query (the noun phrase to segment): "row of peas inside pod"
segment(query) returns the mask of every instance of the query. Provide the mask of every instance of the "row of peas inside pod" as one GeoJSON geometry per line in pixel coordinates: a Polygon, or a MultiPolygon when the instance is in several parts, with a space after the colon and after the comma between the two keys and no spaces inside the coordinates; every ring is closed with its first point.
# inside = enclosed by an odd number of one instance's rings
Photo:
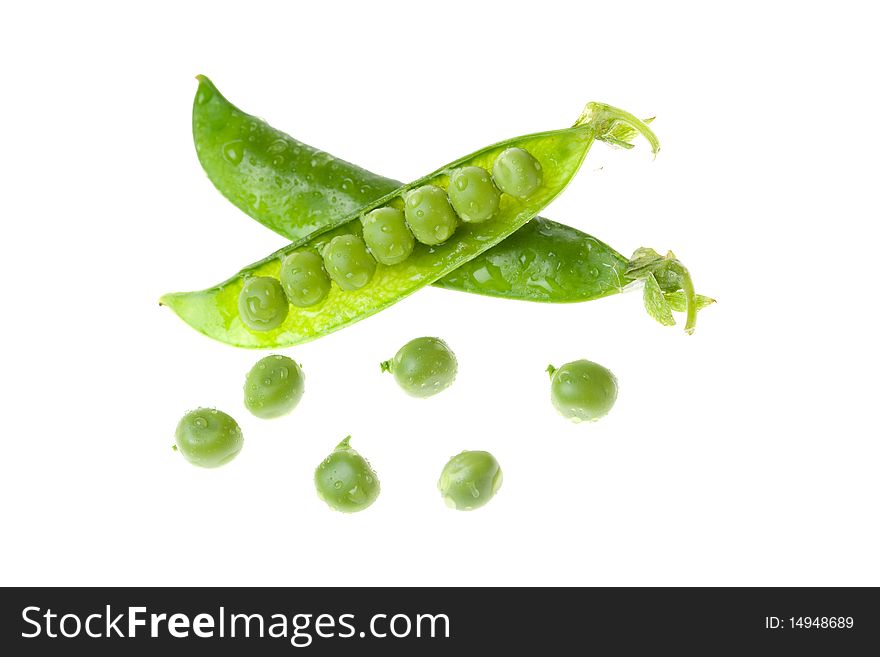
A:
{"type": "Polygon", "coordinates": [[[421,186],[406,193],[402,200],[402,208],[391,205],[375,209],[361,217],[362,237],[354,234],[336,235],[325,245],[320,253],[307,250],[294,251],[283,259],[278,280],[270,276],[255,276],[246,280],[239,295],[238,308],[241,320],[251,331],[268,331],[279,327],[287,317],[289,305],[304,308],[318,304],[329,294],[332,282],[345,291],[355,291],[367,286],[375,273],[377,262],[390,267],[404,262],[413,252],[416,242],[429,246],[441,245],[453,236],[460,220],[470,224],[490,221],[500,208],[502,193],[525,199],[542,185],[541,164],[523,148],[511,147],[500,153],[493,163],[492,174],[478,166],[465,166],[451,172],[447,189],[431,184],[421,186]]]}
{"type": "MultiPolygon", "coordinates": [[[[552,365],[547,368],[551,378],[551,401],[561,415],[576,422],[598,420],[610,411],[617,397],[617,379],[607,368],[587,360],[577,360],[555,369],[552,365]]],[[[351,447],[349,435],[316,467],[314,483],[318,497],[333,509],[347,513],[364,510],[377,500],[380,492],[379,478],[366,459],[351,447]]],[[[458,362],[454,353],[443,340],[433,337],[421,337],[410,341],[398,350],[394,357],[381,363],[381,371],[392,373],[400,387],[411,397],[425,398],[435,395],[452,385],[458,372],[458,362]]],[[[242,449],[244,440],[240,425],[229,415],[216,409],[199,408],[187,413],[178,424],[175,435],[175,449],[194,465],[209,468],[222,466],[234,459],[242,449]]],[[[257,362],[244,378],[244,405],[256,418],[269,419],[287,415],[299,404],[305,389],[305,376],[300,365],[285,355],[270,355],[257,362]]],[[[466,450],[451,458],[442,470],[437,484],[443,500],[453,509],[472,510],[483,506],[491,500],[500,488],[503,478],[500,464],[490,452],[466,450]]]]}

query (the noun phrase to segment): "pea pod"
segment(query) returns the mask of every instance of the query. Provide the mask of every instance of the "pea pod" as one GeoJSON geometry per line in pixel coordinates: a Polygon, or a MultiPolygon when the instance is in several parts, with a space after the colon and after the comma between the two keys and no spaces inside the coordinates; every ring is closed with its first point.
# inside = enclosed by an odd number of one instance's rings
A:
{"type": "MultiPolygon", "coordinates": [[[[206,76],[198,76],[199,84],[193,107],[193,136],[199,159],[210,180],[225,197],[254,219],[291,240],[297,240],[316,231],[339,216],[356,212],[385,194],[401,187],[402,183],[372,173],[298,141],[241,110],[228,101],[206,76]]],[[[507,238],[432,284],[443,288],[509,299],[551,303],[585,302],[615,294],[641,277],[629,275],[631,261],[605,243],[574,228],[538,216],[507,238]]],[[[628,149],[636,131],[629,123],[618,123],[605,131],[604,141],[628,149]]],[[[690,297],[684,297],[682,290],[663,290],[672,310],[685,312],[690,297]]],[[[671,313],[653,311],[655,303],[646,296],[646,308],[661,323],[668,324],[671,313]]],[[[698,295],[694,306],[701,307],[713,301],[698,295]]]]}
{"type": "Polygon", "coordinates": [[[655,151],[659,146],[648,126],[627,112],[600,103],[590,103],[572,127],[513,138],[484,148],[448,164],[422,178],[397,188],[348,214],[335,217],[288,246],[243,269],[226,281],[204,291],[168,294],[160,302],[170,307],[190,325],[210,337],[235,346],[251,348],[275,348],[299,344],[325,335],[373,314],[443,277],[505,239],[532,219],[564,189],[580,167],[595,139],[615,140],[615,126],[621,122],[646,136],[655,151]],[[292,308],[279,326],[257,332],[243,323],[239,315],[239,294],[248,279],[264,276],[278,278],[282,258],[297,250],[310,251],[321,254],[332,238],[347,235],[359,235],[361,231],[360,217],[380,207],[403,207],[405,201],[425,190],[446,190],[450,174],[461,167],[476,166],[490,172],[497,157],[509,148],[522,149],[533,157],[542,172],[541,185],[524,198],[507,194],[502,195],[497,213],[488,221],[460,224],[450,238],[439,244],[417,243],[407,259],[395,265],[377,264],[369,282],[355,289],[344,289],[334,284],[322,301],[308,308],[292,308]]]}

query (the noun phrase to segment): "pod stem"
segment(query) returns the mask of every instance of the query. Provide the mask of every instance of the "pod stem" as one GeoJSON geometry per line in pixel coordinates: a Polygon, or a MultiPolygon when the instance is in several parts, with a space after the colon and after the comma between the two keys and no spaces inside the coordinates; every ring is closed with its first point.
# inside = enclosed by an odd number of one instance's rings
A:
{"type": "Polygon", "coordinates": [[[557,370],[557,368],[551,364],[549,364],[546,369],[545,371],[548,372],[549,376],[552,378],[554,374],[557,370]]]}
{"type": "Polygon", "coordinates": [[[351,449],[350,444],[349,444],[352,436],[349,435],[341,441],[335,448],[334,451],[351,449]]]}
{"type": "Polygon", "coordinates": [[[641,134],[648,141],[655,157],[660,148],[659,139],[647,125],[652,119],[642,121],[632,114],[623,110],[604,103],[590,102],[585,107],[574,126],[590,125],[595,132],[595,138],[610,144],[627,148],[632,148],[632,144],[628,141],[637,134],[641,134]]]}
{"type": "Polygon", "coordinates": [[[390,360],[383,361],[380,363],[380,367],[382,372],[391,372],[392,370],[392,359],[388,359],[390,360]]]}
{"type": "Polygon", "coordinates": [[[642,248],[636,250],[628,264],[626,275],[630,279],[643,281],[645,286],[645,306],[647,311],[662,324],[672,326],[675,322],[672,316],[673,307],[670,302],[672,294],[680,292],[683,302],[682,310],[686,313],[685,332],[690,335],[695,331],[698,309],[715,301],[707,297],[701,297],[696,294],[692,278],[689,271],[671,251],[664,256],[649,248],[642,248]],[[662,289],[657,278],[661,276],[667,281],[662,289]]]}
{"type": "Polygon", "coordinates": [[[677,272],[681,278],[683,292],[685,297],[686,307],[686,320],[684,329],[687,334],[692,335],[696,326],[697,316],[697,308],[695,288],[690,274],[686,267],[676,259],[670,262],[670,269],[677,272]]]}

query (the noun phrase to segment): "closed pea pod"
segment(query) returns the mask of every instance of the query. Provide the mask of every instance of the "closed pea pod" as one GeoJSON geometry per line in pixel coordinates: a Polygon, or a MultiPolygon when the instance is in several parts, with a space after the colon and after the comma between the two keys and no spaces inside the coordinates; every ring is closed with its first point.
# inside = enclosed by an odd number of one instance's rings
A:
{"type": "Polygon", "coordinates": [[[380,263],[386,265],[394,265],[404,261],[412,252],[415,245],[415,240],[411,231],[407,226],[404,213],[399,209],[391,207],[377,208],[362,218],[363,232],[363,238],[376,260],[380,263]]]}
{"type": "MultiPolygon", "coordinates": [[[[620,121],[647,135],[656,147],[654,136],[646,125],[627,113],[605,105],[591,103],[573,127],[518,137],[485,148],[457,160],[372,202],[360,211],[328,222],[320,233],[299,240],[241,271],[223,283],[200,292],[169,294],[161,300],[193,327],[211,337],[235,346],[263,348],[289,346],[320,337],[373,314],[446,275],[508,237],[532,218],[564,189],[577,171],[597,135],[610,139],[611,129],[620,121]],[[498,155],[512,147],[522,148],[543,164],[543,182],[526,200],[510,196],[503,198],[497,213],[489,222],[460,224],[452,237],[439,244],[416,244],[411,255],[401,263],[389,266],[378,264],[369,283],[356,290],[331,289],[325,301],[306,312],[292,311],[280,326],[270,331],[252,331],[236,317],[236,312],[229,307],[229,298],[237,293],[246,278],[253,276],[277,276],[280,261],[295,250],[323,251],[328,242],[342,235],[357,235],[359,226],[351,225],[363,215],[381,207],[399,207],[402,202],[410,209],[410,192],[429,186],[442,190],[454,170],[469,166],[490,170],[498,155]]],[[[448,212],[454,213],[443,193],[448,212]]]]}
{"type": "Polygon", "coordinates": [[[307,251],[296,251],[285,257],[281,263],[280,276],[280,281],[287,297],[291,304],[297,307],[310,307],[322,301],[328,294],[331,283],[329,276],[324,268],[323,259],[315,253],[307,251]]]}
{"type": "Polygon", "coordinates": [[[324,265],[330,277],[342,290],[351,291],[360,289],[367,285],[372,278],[376,268],[376,261],[367,250],[364,242],[360,237],[350,234],[334,236],[323,250],[324,265]]]}
{"type": "Polygon", "coordinates": [[[238,298],[238,311],[242,322],[250,329],[256,331],[269,331],[281,325],[287,316],[289,308],[286,296],[279,280],[269,276],[256,276],[247,280],[243,285],[238,298]]]}
{"type": "Polygon", "coordinates": [[[489,220],[498,211],[501,195],[486,170],[479,167],[469,166],[454,171],[450,176],[449,191],[450,201],[454,209],[464,222],[477,223],[489,220]]]}
{"type": "Polygon", "coordinates": [[[243,211],[273,230],[295,241],[324,228],[329,216],[340,217],[356,211],[400,186],[397,182],[381,177],[296,140],[232,105],[207,77],[200,75],[192,110],[192,133],[199,160],[210,180],[223,195],[243,211]]]}

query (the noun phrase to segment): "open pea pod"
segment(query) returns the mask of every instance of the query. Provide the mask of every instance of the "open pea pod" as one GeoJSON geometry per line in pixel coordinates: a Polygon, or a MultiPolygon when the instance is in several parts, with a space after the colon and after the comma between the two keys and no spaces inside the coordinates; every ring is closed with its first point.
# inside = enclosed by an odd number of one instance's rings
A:
{"type": "Polygon", "coordinates": [[[518,137],[489,146],[457,160],[422,178],[400,187],[351,213],[326,222],[311,233],[241,271],[223,283],[200,292],[176,293],[163,296],[160,303],[173,309],[185,322],[210,337],[231,345],[250,348],[277,348],[306,342],[342,328],[379,311],[446,275],[508,237],[534,217],[564,189],[578,170],[595,139],[614,139],[614,128],[621,122],[644,134],[656,150],[658,146],[655,136],[645,124],[627,112],[600,103],[590,103],[572,127],[518,137]],[[252,330],[239,316],[239,294],[248,278],[259,276],[279,278],[282,258],[295,251],[302,250],[322,254],[330,239],[340,235],[361,233],[360,217],[375,209],[387,206],[402,208],[408,193],[425,185],[432,185],[444,190],[448,187],[450,174],[463,167],[474,166],[491,172],[499,154],[511,148],[523,149],[537,162],[542,172],[541,183],[522,198],[505,193],[501,195],[497,211],[490,220],[480,223],[460,223],[452,236],[437,245],[417,244],[407,259],[395,265],[377,265],[369,283],[357,290],[344,290],[334,283],[322,301],[308,308],[292,308],[280,325],[265,331],[252,330]]]}

